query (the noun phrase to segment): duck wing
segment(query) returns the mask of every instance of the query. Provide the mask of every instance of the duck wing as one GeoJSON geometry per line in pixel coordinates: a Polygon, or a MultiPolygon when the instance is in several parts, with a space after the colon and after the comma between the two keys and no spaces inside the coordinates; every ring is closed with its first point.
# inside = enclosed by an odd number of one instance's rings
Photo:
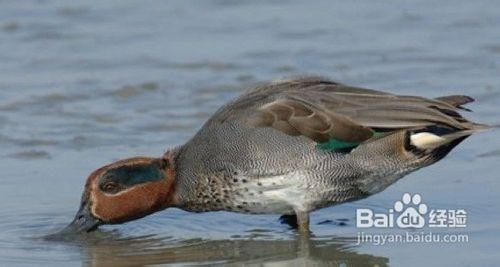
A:
{"type": "Polygon", "coordinates": [[[271,127],[284,133],[295,136],[305,136],[318,143],[334,141],[351,144],[358,144],[376,137],[381,133],[387,133],[405,129],[427,129],[432,128],[436,131],[448,134],[452,132],[471,130],[482,127],[465,119],[457,112],[463,109],[462,105],[474,101],[469,96],[450,96],[433,99],[429,99],[417,96],[406,96],[392,94],[370,89],[349,86],[323,78],[311,77],[305,77],[269,83],[255,88],[221,109],[216,113],[212,119],[217,121],[238,120],[254,127],[271,127]]]}

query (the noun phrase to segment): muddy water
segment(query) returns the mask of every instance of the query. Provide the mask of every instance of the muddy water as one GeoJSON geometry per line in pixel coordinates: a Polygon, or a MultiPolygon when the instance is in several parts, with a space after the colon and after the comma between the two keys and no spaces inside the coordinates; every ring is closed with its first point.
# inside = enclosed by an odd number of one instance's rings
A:
{"type": "Polygon", "coordinates": [[[312,2],[286,1],[254,1],[247,3],[220,0],[189,3],[182,1],[109,2],[95,1],[0,1],[0,266],[44,265],[57,266],[81,265],[98,266],[116,265],[248,263],[258,265],[264,263],[306,265],[360,266],[411,265],[494,265],[499,261],[500,215],[500,166],[499,114],[500,92],[500,6],[494,1],[376,1],[312,2]],[[323,75],[351,84],[387,90],[395,93],[423,95],[429,97],[458,93],[470,95],[477,99],[467,117],[496,126],[492,130],[469,139],[438,164],[410,175],[382,193],[364,200],[318,211],[312,215],[312,238],[302,238],[278,222],[275,215],[242,215],[224,212],[192,214],[177,210],[168,210],[137,221],[117,226],[107,226],[90,235],[64,240],[48,240],[42,237],[58,230],[70,221],[76,210],[84,180],[91,170],[117,159],[138,155],[160,155],[168,148],[182,143],[191,136],[218,106],[239,94],[244,88],[256,82],[302,73],[323,75]],[[469,236],[469,243],[388,244],[384,245],[356,244],[355,208],[370,208],[378,212],[388,211],[404,192],[420,193],[429,206],[468,210],[467,227],[462,229],[431,229],[436,233],[463,233],[469,236]]]}

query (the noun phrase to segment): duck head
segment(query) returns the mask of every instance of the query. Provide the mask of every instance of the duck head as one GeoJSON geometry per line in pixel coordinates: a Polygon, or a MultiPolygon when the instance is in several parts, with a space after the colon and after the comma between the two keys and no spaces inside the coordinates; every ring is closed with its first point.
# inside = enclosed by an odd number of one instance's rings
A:
{"type": "Polygon", "coordinates": [[[161,158],[138,157],[121,160],[98,169],[91,173],[86,182],[79,209],[74,219],[68,227],[76,232],[89,232],[95,230],[101,224],[117,224],[140,218],[150,214],[174,205],[174,171],[168,156],[161,158]]]}

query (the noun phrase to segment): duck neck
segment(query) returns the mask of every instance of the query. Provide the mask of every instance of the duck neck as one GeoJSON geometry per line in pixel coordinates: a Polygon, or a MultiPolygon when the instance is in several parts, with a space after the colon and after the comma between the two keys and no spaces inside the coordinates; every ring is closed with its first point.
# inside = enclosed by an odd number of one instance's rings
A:
{"type": "Polygon", "coordinates": [[[178,152],[177,149],[173,149],[166,152],[161,158],[167,162],[166,172],[169,183],[167,188],[166,197],[163,201],[163,208],[174,207],[178,206],[179,200],[177,193],[178,184],[177,177],[177,167],[176,160],[178,152]]]}

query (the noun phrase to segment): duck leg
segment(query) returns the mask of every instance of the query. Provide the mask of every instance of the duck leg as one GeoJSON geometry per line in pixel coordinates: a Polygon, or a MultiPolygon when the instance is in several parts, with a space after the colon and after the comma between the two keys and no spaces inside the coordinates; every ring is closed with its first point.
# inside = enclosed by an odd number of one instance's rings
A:
{"type": "Polygon", "coordinates": [[[308,234],[310,233],[309,226],[309,213],[304,211],[296,211],[297,222],[298,228],[299,233],[304,233],[308,234]]]}

